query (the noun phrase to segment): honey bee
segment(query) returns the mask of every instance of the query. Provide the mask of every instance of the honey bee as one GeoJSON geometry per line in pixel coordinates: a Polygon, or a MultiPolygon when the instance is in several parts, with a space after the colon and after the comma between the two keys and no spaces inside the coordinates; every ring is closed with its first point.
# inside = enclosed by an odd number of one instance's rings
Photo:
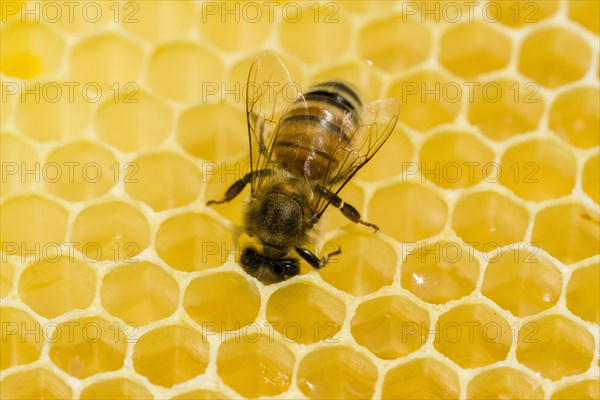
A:
{"type": "Polygon", "coordinates": [[[358,211],[339,197],[338,193],[365,164],[375,155],[391,134],[398,118],[399,104],[395,98],[363,104],[355,89],[349,84],[333,81],[313,85],[303,94],[292,81],[285,66],[272,52],[264,52],[251,66],[246,87],[246,103],[251,171],[230,186],[222,199],[209,201],[207,205],[225,203],[236,197],[248,183],[251,187],[251,194],[244,211],[244,228],[249,235],[257,238],[262,246],[262,252],[252,246],[245,247],[239,260],[247,273],[266,283],[280,282],[300,273],[299,259],[288,254],[293,251],[314,268],[320,269],[341,252],[341,247],[320,258],[306,248],[313,228],[329,205],[336,207],[352,222],[368,226],[377,231],[378,227],[362,219],[358,211]]]}

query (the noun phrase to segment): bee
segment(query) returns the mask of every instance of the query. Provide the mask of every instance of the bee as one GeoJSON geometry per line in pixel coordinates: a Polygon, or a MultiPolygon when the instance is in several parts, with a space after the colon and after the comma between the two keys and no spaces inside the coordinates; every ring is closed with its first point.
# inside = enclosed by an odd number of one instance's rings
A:
{"type": "Polygon", "coordinates": [[[265,283],[279,282],[300,274],[299,260],[289,253],[294,252],[314,268],[320,269],[341,252],[341,247],[320,258],[305,247],[309,242],[313,228],[329,205],[339,208],[343,215],[353,222],[379,230],[377,226],[361,219],[360,213],[338,196],[339,192],[374,155],[388,139],[397,121],[400,103],[395,99],[379,100],[364,105],[357,92],[350,84],[334,81],[317,84],[302,93],[292,81],[286,67],[272,52],[264,52],[251,66],[246,87],[246,105],[251,171],[230,186],[221,200],[210,200],[207,205],[229,202],[239,194],[249,183],[251,187],[251,194],[244,211],[244,228],[249,235],[257,238],[262,246],[262,252],[253,246],[245,247],[239,260],[245,271],[265,283]]]}

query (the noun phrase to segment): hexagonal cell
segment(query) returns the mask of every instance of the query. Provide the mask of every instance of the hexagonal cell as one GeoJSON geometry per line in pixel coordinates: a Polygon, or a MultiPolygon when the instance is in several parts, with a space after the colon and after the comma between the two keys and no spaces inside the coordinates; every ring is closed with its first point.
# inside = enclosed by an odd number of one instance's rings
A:
{"type": "Polygon", "coordinates": [[[62,399],[73,398],[72,390],[65,382],[49,369],[41,367],[36,367],[38,368],[21,370],[4,377],[0,382],[0,397],[4,399],[32,399],[36,398],[45,399],[55,399],[60,400],[62,399]]]}
{"type": "Polygon", "coordinates": [[[0,179],[0,196],[5,197],[9,197],[27,191],[37,180],[36,175],[25,171],[32,171],[39,170],[38,158],[35,150],[22,139],[14,135],[2,133],[0,136],[0,157],[2,160],[2,179],[0,179]]]}
{"type": "Polygon", "coordinates": [[[358,306],[351,321],[351,333],[357,343],[367,348],[374,354],[383,359],[393,359],[405,356],[419,349],[427,341],[430,319],[428,311],[410,300],[399,296],[384,296],[365,301],[358,306]]]}
{"type": "Polygon", "coordinates": [[[385,286],[392,284],[396,268],[397,256],[393,248],[377,236],[369,232],[360,231],[356,228],[352,228],[348,233],[329,240],[323,247],[321,252],[322,256],[339,248],[343,249],[342,253],[334,258],[323,268],[318,271],[322,278],[333,286],[355,296],[359,296],[374,292],[385,286]]]}
{"type": "Polygon", "coordinates": [[[136,372],[148,378],[151,383],[165,387],[169,387],[186,381],[204,373],[208,365],[209,359],[209,345],[203,335],[190,327],[182,325],[170,325],[156,328],[146,333],[139,338],[133,350],[133,365],[136,372]]]}
{"type": "Polygon", "coordinates": [[[481,290],[483,294],[492,300],[502,308],[510,311],[518,317],[523,317],[536,314],[553,306],[558,301],[562,288],[562,275],[558,268],[544,257],[537,255],[538,248],[531,247],[531,249],[505,250],[499,256],[490,260],[486,269],[481,290]]]}
{"type": "Polygon", "coordinates": [[[508,65],[510,58],[511,40],[500,31],[494,28],[491,24],[480,21],[471,21],[468,23],[458,24],[450,27],[442,33],[440,40],[439,62],[446,68],[456,75],[463,78],[472,78],[480,74],[504,68],[508,65]],[[490,43],[495,44],[490,47],[490,43]]]}
{"type": "Polygon", "coordinates": [[[96,273],[90,265],[83,261],[67,255],[63,255],[52,259],[44,259],[30,264],[22,273],[19,280],[19,298],[37,313],[46,318],[52,318],[72,310],[87,308],[93,301],[96,290],[96,273]]]}
{"type": "Polygon", "coordinates": [[[127,338],[120,324],[99,317],[91,316],[63,322],[57,325],[55,329],[46,340],[50,343],[49,357],[56,366],[73,377],[82,379],[103,372],[119,370],[123,365],[127,348],[127,338]]]}
{"type": "Polygon", "coordinates": [[[296,56],[303,61],[312,64],[326,64],[340,59],[347,51],[347,46],[340,46],[339,38],[349,38],[352,30],[352,23],[344,11],[336,7],[332,7],[325,3],[299,3],[287,10],[283,11],[284,17],[278,28],[277,38],[282,49],[296,56]],[[298,46],[298,43],[310,43],[310,46],[298,46]]]}
{"type": "Polygon", "coordinates": [[[581,1],[576,0],[568,2],[568,15],[570,19],[578,23],[597,35],[600,33],[600,18],[598,17],[600,14],[600,4],[595,1],[581,1]]]}
{"type": "Polygon", "coordinates": [[[201,101],[206,94],[207,89],[206,82],[223,82],[224,66],[219,56],[193,42],[172,42],[155,49],[148,64],[148,81],[160,96],[173,100],[184,102],[201,101]]]}
{"type": "Polygon", "coordinates": [[[197,389],[199,390],[194,390],[183,393],[175,396],[170,399],[172,400],[220,400],[229,399],[229,397],[220,392],[209,390],[197,389]]]}
{"type": "Polygon", "coordinates": [[[277,290],[269,297],[266,312],[267,321],[273,325],[274,329],[290,340],[304,344],[308,344],[332,338],[341,328],[345,318],[346,307],[342,301],[331,294],[312,283],[302,282],[285,286],[277,290]]]}
{"type": "MultiPolygon", "coordinates": [[[[177,130],[177,140],[184,150],[195,157],[217,162],[230,161],[247,153],[248,147],[246,131],[247,127],[244,112],[232,105],[223,102],[216,104],[202,104],[189,109],[180,115],[177,130]]],[[[243,169],[245,166],[236,166],[236,174],[238,169],[243,169]]],[[[243,176],[238,174],[237,179],[243,176]]]]}
{"type": "Polygon", "coordinates": [[[582,87],[569,90],[558,96],[552,105],[550,111],[548,124],[551,129],[565,141],[581,148],[591,148],[600,144],[600,104],[600,93],[597,88],[587,87],[582,87]]]}
{"type": "Polygon", "coordinates": [[[598,228],[599,222],[599,216],[581,204],[575,203],[568,203],[549,206],[539,211],[535,218],[532,234],[532,242],[545,250],[565,264],[571,264],[600,253],[600,233],[598,228]]]}
{"type": "Polygon", "coordinates": [[[48,155],[42,168],[44,187],[50,193],[69,201],[84,201],[102,196],[114,186],[118,178],[115,174],[116,159],[111,151],[99,145],[89,142],[74,142],[57,148],[48,155]]]}
{"type": "Polygon", "coordinates": [[[86,386],[81,392],[79,398],[81,400],[100,400],[123,399],[148,399],[153,398],[153,394],[147,390],[142,384],[126,378],[111,378],[100,381],[97,381],[86,386]]]}
{"type": "Polygon", "coordinates": [[[526,208],[516,203],[511,199],[494,191],[471,192],[461,197],[456,204],[452,218],[452,227],[461,238],[469,245],[483,252],[492,251],[500,247],[523,240],[529,223],[529,214],[526,208]]]}
{"type": "Polygon", "coordinates": [[[319,82],[336,81],[351,82],[358,90],[361,96],[363,102],[367,103],[371,101],[378,100],[382,97],[382,82],[376,72],[369,63],[355,61],[342,64],[336,65],[320,71],[313,75],[308,82],[319,82]]]}
{"type": "Polygon", "coordinates": [[[404,15],[395,15],[389,18],[373,21],[362,27],[359,32],[358,48],[363,58],[372,61],[375,66],[390,72],[405,70],[426,60],[432,49],[432,35],[428,27],[418,20],[404,15]]]}
{"type": "MultiPolygon", "coordinates": [[[[424,70],[405,76],[393,82],[386,96],[400,99],[402,111],[399,116],[399,122],[403,122],[415,129],[421,131],[427,130],[437,126],[453,122],[460,112],[461,104],[461,88],[444,75],[434,70],[424,70]]],[[[411,42],[415,41],[411,38],[411,42]]]]}
{"type": "Polygon", "coordinates": [[[510,2],[498,1],[491,3],[486,9],[485,13],[487,20],[498,21],[510,27],[519,27],[530,26],[550,17],[558,11],[559,7],[559,2],[546,0],[539,1],[521,0],[516,0],[510,2]]]}
{"type": "Polygon", "coordinates": [[[101,288],[101,304],[110,314],[123,320],[128,324],[135,326],[141,326],[169,316],[176,310],[178,302],[179,288],[176,280],[163,269],[152,263],[143,261],[144,262],[123,264],[112,270],[104,276],[101,288]],[[132,282],[137,283],[132,286],[132,282]]]}
{"type": "Polygon", "coordinates": [[[340,345],[334,346],[317,348],[309,353],[301,360],[297,374],[298,386],[304,395],[311,399],[322,398],[334,398],[357,399],[372,398],[378,375],[377,367],[369,358],[351,347],[340,345]]]}
{"type": "Polygon", "coordinates": [[[211,268],[224,264],[231,253],[236,253],[236,248],[232,242],[231,232],[211,217],[203,214],[189,212],[174,216],[162,222],[156,235],[155,249],[158,255],[173,268],[184,271],[193,271],[211,268]]]}
{"type": "Polygon", "coordinates": [[[368,164],[356,174],[356,179],[370,182],[381,181],[389,178],[396,177],[405,172],[409,168],[414,156],[414,147],[407,131],[398,125],[397,125],[389,138],[374,158],[370,160],[368,164]]]}
{"type": "Polygon", "coordinates": [[[588,70],[591,60],[591,50],[586,41],[574,32],[563,27],[550,26],[531,31],[522,42],[519,52],[519,59],[518,68],[522,74],[533,79],[544,86],[552,88],[572,82],[583,77],[588,70]]]}
{"type": "Polygon", "coordinates": [[[517,360],[542,376],[556,381],[564,377],[583,373],[590,367],[594,354],[594,339],[591,333],[583,326],[561,315],[547,315],[538,319],[526,322],[519,328],[519,339],[516,351],[517,360]]]}
{"type": "Polygon", "coordinates": [[[127,165],[124,175],[125,190],[132,198],[143,201],[157,211],[176,208],[191,203],[198,197],[202,183],[202,177],[195,165],[178,154],[166,153],[155,153],[142,155],[127,165]]]}
{"type": "Polygon", "coordinates": [[[397,183],[377,189],[369,202],[368,215],[368,220],[378,225],[385,234],[393,237],[400,242],[414,242],[437,235],[445,225],[448,213],[446,204],[443,198],[436,192],[423,185],[414,183],[397,183]],[[394,218],[390,218],[390,210],[394,211],[394,218]],[[427,213],[415,212],[415,210],[427,210],[427,213]]]}
{"type": "Polygon", "coordinates": [[[499,168],[502,173],[499,179],[500,183],[507,187],[520,197],[527,200],[540,201],[556,198],[570,194],[575,186],[577,171],[576,160],[572,151],[564,145],[548,140],[535,139],[516,144],[508,148],[502,156],[499,168]]]}
{"type": "Polygon", "coordinates": [[[471,133],[464,131],[442,131],[427,139],[422,145],[419,156],[419,169],[423,178],[445,189],[458,189],[473,186],[482,180],[488,180],[488,169],[494,158],[494,151],[471,133]]]}
{"type": "Polygon", "coordinates": [[[155,148],[161,144],[167,137],[173,125],[173,110],[160,99],[144,92],[136,92],[135,95],[126,92],[116,99],[110,99],[100,104],[94,120],[96,133],[101,139],[120,150],[125,152],[155,148]]]}
{"type": "Polygon", "coordinates": [[[201,18],[197,18],[196,23],[202,38],[213,44],[222,51],[231,52],[263,47],[265,42],[271,33],[276,12],[273,7],[263,3],[258,2],[254,3],[238,3],[235,8],[228,6],[224,3],[202,4],[201,18]]]}
{"type": "Polygon", "coordinates": [[[14,265],[8,260],[3,257],[0,260],[0,298],[3,298],[7,296],[13,287],[13,281],[15,270],[14,265]]]}
{"type": "Polygon", "coordinates": [[[499,367],[486,370],[472,378],[467,387],[467,397],[470,399],[491,399],[495,398],[510,399],[541,399],[545,397],[541,382],[534,376],[509,367],[499,367]]]}
{"type": "Polygon", "coordinates": [[[177,39],[186,36],[192,27],[193,19],[195,15],[194,4],[185,2],[176,2],[170,5],[170,2],[157,1],[155,2],[149,2],[135,3],[135,7],[125,4],[120,7],[121,14],[115,14],[115,7],[113,7],[113,16],[123,29],[153,43],[159,43],[177,39]]]}
{"type": "Polygon", "coordinates": [[[479,261],[473,256],[473,251],[454,241],[438,241],[431,243],[412,244],[408,249],[406,258],[401,268],[401,285],[421,299],[430,303],[441,304],[466,296],[475,290],[479,273],[479,261]]]}
{"type": "Polygon", "coordinates": [[[117,33],[106,33],[85,38],[72,49],[69,62],[72,78],[78,82],[92,82],[101,87],[102,91],[112,95],[126,89],[125,83],[133,83],[136,88],[144,63],[144,53],[139,44],[117,33]],[[110,59],[110,68],[105,64],[110,59]]]}
{"type": "Polygon", "coordinates": [[[459,377],[456,371],[449,366],[435,359],[425,358],[417,358],[399,365],[389,370],[386,374],[383,382],[382,395],[382,399],[394,400],[395,399],[458,398],[460,394],[460,384],[459,377]]]}
{"type": "MultiPolygon", "coordinates": [[[[0,319],[2,322],[2,340],[0,343],[1,354],[0,359],[0,370],[18,365],[27,364],[35,361],[39,358],[43,342],[41,324],[26,312],[12,307],[2,307],[0,310],[0,319]]],[[[4,381],[1,386],[4,387],[4,381]]]]}
{"type": "Polygon", "coordinates": [[[31,81],[23,84],[18,101],[15,106],[15,123],[19,131],[38,142],[45,142],[66,139],[72,139],[83,136],[85,130],[91,120],[91,103],[97,98],[90,92],[82,92],[83,85],[74,84],[78,82],[51,81],[47,82],[31,81]]]}
{"type": "Polygon", "coordinates": [[[3,253],[7,255],[19,255],[23,257],[41,256],[42,251],[51,251],[54,247],[58,248],[65,239],[67,227],[68,212],[59,204],[37,195],[24,195],[9,199],[1,205],[0,209],[2,213],[2,223],[0,227],[0,242],[3,253]]]}
{"type": "Polygon", "coordinates": [[[192,280],[187,286],[183,303],[183,307],[190,317],[208,331],[213,332],[220,332],[236,330],[254,322],[258,314],[261,303],[260,295],[256,286],[253,282],[236,273],[225,272],[206,275],[192,280]]]}
{"type": "Polygon", "coordinates": [[[582,381],[570,384],[564,385],[559,389],[554,391],[551,397],[552,400],[560,400],[583,399],[589,400],[598,399],[600,396],[600,383],[596,380],[582,380],[582,381]]]}
{"type": "Polygon", "coordinates": [[[469,122],[478,127],[484,135],[494,140],[499,141],[537,129],[539,125],[544,109],[544,99],[538,92],[538,87],[533,82],[525,82],[503,79],[496,79],[492,81],[479,82],[468,88],[469,101],[467,115],[469,122]]]}
{"type": "Polygon", "coordinates": [[[600,204],[600,153],[592,156],[585,162],[583,170],[582,181],[582,187],[585,193],[589,195],[592,200],[597,204],[600,204]]]}
{"type": "Polygon", "coordinates": [[[217,372],[223,382],[238,392],[242,397],[257,397],[276,396],[286,391],[291,383],[295,360],[293,352],[284,344],[267,335],[252,334],[244,336],[243,340],[231,338],[220,345],[217,355],[217,372]]]}
{"type": "Polygon", "coordinates": [[[577,269],[572,274],[567,287],[566,300],[569,310],[586,321],[598,324],[600,323],[600,294],[598,290],[600,286],[600,264],[596,263],[591,265],[577,269]]]}
{"type": "Polygon", "coordinates": [[[64,41],[56,31],[46,24],[17,21],[3,27],[0,43],[2,54],[0,58],[0,71],[7,76],[22,79],[30,79],[50,74],[58,68],[62,58],[65,45],[64,41]]]}
{"type": "Polygon", "coordinates": [[[436,335],[434,346],[437,350],[464,368],[475,368],[491,364],[495,362],[505,360],[512,343],[512,334],[508,322],[494,309],[485,304],[464,304],[455,307],[443,313],[439,318],[436,324],[436,335]]]}
{"type": "Polygon", "coordinates": [[[118,201],[109,201],[104,203],[90,206],[82,210],[75,219],[71,234],[72,241],[76,242],[74,247],[82,253],[85,260],[110,260],[115,262],[130,260],[146,248],[150,242],[150,228],[146,216],[129,204],[118,201]]]}

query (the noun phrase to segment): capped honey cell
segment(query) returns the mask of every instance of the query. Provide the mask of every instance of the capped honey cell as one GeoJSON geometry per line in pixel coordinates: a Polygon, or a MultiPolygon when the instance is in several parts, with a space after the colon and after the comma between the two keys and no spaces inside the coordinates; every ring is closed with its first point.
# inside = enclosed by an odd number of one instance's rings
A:
{"type": "Polygon", "coordinates": [[[4,377],[0,382],[0,396],[3,398],[33,398],[54,399],[59,400],[61,399],[72,398],[73,394],[72,388],[60,377],[56,374],[48,367],[38,367],[34,368],[21,370],[4,377]]]}
{"type": "Polygon", "coordinates": [[[187,271],[199,270],[216,267],[225,263],[230,255],[235,253],[237,249],[231,241],[229,231],[217,221],[207,215],[196,213],[186,212],[181,214],[172,216],[161,224],[156,235],[156,241],[155,245],[157,254],[170,266],[178,270],[187,271]]]}
{"type": "Polygon", "coordinates": [[[438,58],[443,66],[458,76],[465,78],[471,78],[483,73],[501,69],[507,66],[510,58],[511,40],[500,31],[490,24],[482,22],[469,22],[450,26],[443,34],[440,41],[441,50],[438,58]],[[491,47],[490,43],[495,43],[491,47]]]}
{"type": "Polygon", "coordinates": [[[430,303],[440,304],[466,296],[475,290],[479,272],[479,262],[475,257],[472,249],[454,241],[438,241],[431,243],[409,244],[406,248],[407,255],[401,267],[401,285],[421,299],[430,303]]]}
{"type": "Polygon", "coordinates": [[[166,271],[158,266],[149,262],[143,261],[141,262],[120,264],[104,276],[101,288],[100,297],[102,305],[109,313],[131,325],[142,326],[166,317],[172,314],[177,307],[179,290],[176,280],[166,271]],[[137,282],[132,288],[131,282],[137,282]]]}
{"type": "Polygon", "coordinates": [[[258,290],[255,284],[237,273],[226,272],[206,275],[196,278],[188,285],[184,299],[183,306],[188,315],[205,330],[212,332],[220,332],[237,330],[254,322],[258,314],[261,302],[258,290]],[[235,293],[237,295],[231,298],[231,293],[235,293]]]}
{"type": "Polygon", "coordinates": [[[21,79],[30,79],[53,73],[58,67],[64,53],[65,41],[51,25],[36,23],[21,23],[16,21],[2,28],[2,38],[0,42],[3,50],[0,59],[0,70],[3,74],[21,79]]]}
{"type": "Polygon", "coordinates": [[[588,43],[573,31],[557,26],[548,26],[530,32],[523,41],[519,50],[519,60],[518,67],[520,72],[526,76],[547,87],[554,88],[577,80],[583,77],[589,67],[591,60],[591,50],[588,43]]]}
{"type": "Polygon", "coordinates": [[[268,300],[266,313],[267,321],[279,332],[290,340],[300,343],[307,344],[325,340],[330,341],[341,328],[344,321],[346,308],[344,303],[332,294],[311,283],[298,283],[286,286],[275,291],[268,300]]]}
{"type": "Polygon", "coordinates": [[[430,321],[428,311],[408,299],[398,296],[385,296],[366,301],[359,305],[351,321],[351,332],[357,343],[367,348],[374,354],[383,359],[393,359],[400,358],[421,348],[427,340],[430,321]]]}
{"type": "Polygon", "coordinates": [[[221,344],[217,356],[217,367],[219,375],[224,382],[242,396],[249,397],[276,396],[286,391],[290,387],[295,359],[294,353],[289,349],[287,345],[266,335],[252,333],[242,339],[233,337],[221,344]]]}
{"type": "Polygon", "coordinates": [[[588,370],[592,362],[594,350],[594,340],[592,334],[579,323],[561,315],[545,315],[545,316],[532,320],[520,325],[516,352],[517,360],[545,378],[551,379],[555,381],[567,376],[580,374],[588,370]],[[556,349],[548,352],[547,349],[556,349]]]}
{"type": "Polygon", "coordinates": [[[60,257],[43,259],[32,263],[22,272],[19,281],[19,297],[37,313],[47,318],[52,318],[75,309],[84,309],[91,305],[96,291],[96,272],[87,262],[64,254],[60,257]]]}
{"type": "Polygon", "coordinates": [[[383,382],[382,399],[398,399],[451,398],[458,398],[460,391],[460,384],[458,372],[445,363],[433,358],[417,358],[398,365],[389,370],[386,374],[383,382]]]}
{"type": "Polygon", "coordinates": [[[506,320],[496,310],[485,304],[463,304],[452,308],[440,315],[436,327],[436,339],[433,345],[437,350],[464,368],[473,368],[491,364],[495,362],[505,360],[513,340],[511,328],[506,320]]]}
{"type": "Polygon", "coordinates": [[[432,35],[429,27],[422,23],[418,19],[401,15],[394,15],[385,19],[375,20],[366,25],[360,30],[358,48],[364,58],[372,61],[376,67],[387,71],[394,71],[405,70],[425,61],[431,50],[432,44],[432,35]]]}
{"type": "Polygon", "coordinates": [[[61,370],[74,377],[82,379],[99,373],[118,370],[123,366],[127,345],[125,333],[122,324],[107,320],[101,317],[93,316],[79,318],[65,321],[57,325],[47,341],[51,342],[49,353],[50,360],[61,370]]]}
{"type": "Polygon", "coordinates": [[[374,363],[361,353],[347,346],[338,345],[318,348],[307,354],[301,362],[297,374],[298,385],[304,395],[311,399],[316,398],[370,398],[373,394],[378,372],[374,363]]]}
{"type": "Polygon", "coordinates": [[[112,399],[123,398],[137,399],[150,398],[153,396],[142,384],[132,380],[124,378],[113,378],[95,382],[85,387],[82,391],[79,398],[82,400],[112,399]]]}
{"type": "Polygon", "coordinates": [[[32,316],[22,310],[11,307],[1,307],[0,314],[2,322],[2,333],[3,339],[0,345],[1,352],[0,363],[0,369],[4,370],[12,366],[27,364],[37,360],[40,355],[42,344],[42,325],[32,316]]]}
{"type": "Polygon", "coordinates": [[[205,372],[208,362],[209,345],[205,338],[200,332],[185,325],[169,325],[154,329],[144,334],[136,341],[133,353],[133,365],[135,370],[154,384],[166,387],[170,387],[193,378],[205,372]]]}
{"type": "Polygon", "coordinates": [[[373,292],[393,282],[396,266],[397,257],[392,247],[380,239],[370,234],[362,233],[351,233],[333,238],[324,245],[322,252],[324,254],[341,247],[343,252],[324,268],[318,271],[324,280],[333,286],[350,294],[357,296],[373,292]]]}
{"type": "Polygon", "coordinates": [[[139,86],[139,79],[144,61],[144,53],[138,43],[114,32],[90,37],[76,44],[70,56],[70,65],[72,77],[79,82],[94,82],[103,91],[112,95],[126,88],[125,84],[130,82],[131,89],[136,90],[139,86]],[[106,68],[106,60],[111,60],[111,68],[106,68]]]}

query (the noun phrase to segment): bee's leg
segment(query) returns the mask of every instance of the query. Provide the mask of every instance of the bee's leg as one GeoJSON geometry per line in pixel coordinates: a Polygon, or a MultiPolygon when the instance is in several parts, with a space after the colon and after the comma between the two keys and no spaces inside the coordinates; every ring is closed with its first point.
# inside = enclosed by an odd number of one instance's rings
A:
{"type": "Polygon", "coordinates": [[[340,247],[336,250],[327,254],[319,260],[318,256],[313,253],[307,249],[296,247],[295,249],[299,256],[301,257],[315,269],[319,269],[326,265],[333,256],[341,254],[342,251],[340,247]]]}
{"type": "Polygon", "coordinates": [[[252,182],[255,178],[266,176],[271,174],[273,170],[267,169],[261,170],[255,170],[247,174],[242,178],[233,183],[227,190],[223,199],[219,200],[211,200],[207,202],[207,205],[220,204],[228,202],[235,198],[245,187],[248,183],[252,182]]]}
{"type": "Polygon", "coordinates": [[[321,193],[324,196],[331,199],[330,204],[340,209],[343,215],[351,221],[355,223],[364,225],[373,228],[375,232],[379,231],[379,227],[376,225],[368,222],[361,219],[361,215],[353,206],[349,204],[344,202],[341,198],[332,192],[325,188],[319,186],[318,189],[321,193]]]}

